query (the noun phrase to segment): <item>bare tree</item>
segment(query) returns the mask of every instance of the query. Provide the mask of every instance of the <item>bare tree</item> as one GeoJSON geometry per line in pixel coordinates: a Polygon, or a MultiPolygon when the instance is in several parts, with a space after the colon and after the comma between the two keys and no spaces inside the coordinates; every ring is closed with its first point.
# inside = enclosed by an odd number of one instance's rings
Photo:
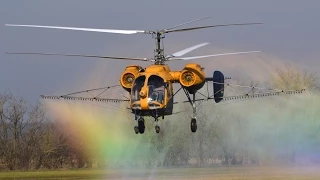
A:
{"type": "Polygon", "coordinates": [[[319,90],[320,88],[319,84],[320,82],[319,76],[316,73],[305,70],[301,70],[293,65],[287,64],[284,68],[280,69],[280,68],[276,69],[276,71],[272,77],[271,80],[271,84],[274,88],[278,88],[284,90],[306,89],[311,90],[319,90]]]}

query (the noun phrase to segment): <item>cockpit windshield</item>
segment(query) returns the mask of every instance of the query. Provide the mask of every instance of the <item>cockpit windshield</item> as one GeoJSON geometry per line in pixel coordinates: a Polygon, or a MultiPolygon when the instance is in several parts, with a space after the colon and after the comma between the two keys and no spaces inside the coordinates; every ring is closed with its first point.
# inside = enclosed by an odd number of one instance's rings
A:
{"type": "Polygon", "coordinates": [[[138,101],[140,100],[140,96],[139,93],[144,85],[144,83],[146,78],[145,76],[141,76],[137,78],[136,78],[132,88],[131,97],[132,95],[132,102],[138,101]]]}
{"type": "Polygon", "coordinates": [[[148,82],[148,101],[156,101],[162,104],[164,103],[164,97],[165,85],[164,81],[161,77],[154,75],[153,75],[149,77],[148,82]]]}

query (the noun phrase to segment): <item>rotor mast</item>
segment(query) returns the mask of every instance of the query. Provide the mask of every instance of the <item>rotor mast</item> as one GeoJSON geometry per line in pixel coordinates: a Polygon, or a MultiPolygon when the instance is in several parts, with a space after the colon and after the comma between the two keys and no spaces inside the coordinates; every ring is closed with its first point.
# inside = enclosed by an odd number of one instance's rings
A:
{"type": "Polygon", "coordinates": [[[165,58],[164,51],[164,45],[162,39],[166,38],[165,37],[164,32],[162,31],[157,31],[152,33],[153,37],[155,40],[156,45],[156,49],[154,51],[154,60],[156,65],[164,65],[166,60],[165,58]]]}

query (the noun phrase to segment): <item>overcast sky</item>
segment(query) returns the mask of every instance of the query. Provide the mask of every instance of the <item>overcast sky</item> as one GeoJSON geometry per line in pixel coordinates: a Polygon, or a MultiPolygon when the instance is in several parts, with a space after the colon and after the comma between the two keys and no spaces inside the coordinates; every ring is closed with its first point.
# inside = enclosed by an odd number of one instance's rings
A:
{"type": "MultiPolygon", "coordinates": [[[[166,54],[174,52],[199,43],[207,42],[212,43],[198,51],[190,53],[190,55],[200,55],[225,52],[259,50],[263,51],[262,60],[268,63],[268,57],[290,62],[312,71],[319,71],[320,43],[320,25],[319,21],[320,13],[320,1],[314,0],[268,0],[263,1],[253,0],[230,0],[226,1],[210,0],[197,1],[177,0],[162,0],[158,1],[144,0],[67,0],[54,0],[50,1],[36,0],[21,1],[17,0],[0,0],[0,24],[30,24],[95,28],[126,29],[138,29],[145,30],[166,28],[183,22],[202,17],[212,16],[212,18],[185,26],[209,25],[234,23],[261,22],[265,24],[260,25],[241,27],[222,27],[188,32],[167,34],[165,41],[166,54]]],[[[31,102],[38,100],[40,94],[48,95],[93,88],[100,86],[117,84],[120,75],[125,66],[137,62],[61,57],[6,55],[5,52],[38,52],[71,53],[139,57],[153,57],[154,42],[150,35],[137,34],[133,35],[125,35],[70,31],[1,26],[0,31],[0,91],[9,90],[16,94],[24,97],[31,102]],[[87,83],[96,79],[98,83],[87,83]]],[[[211,58],[195,61],[202,64],[214,63],[228,73],[246,71],[243,67],[234,71],[227,68],[230,64],[236,67],[239,62],[225,63],[223,58],[211,58]]],[[[172,62],[173,69],[183,68],[185,62],[172,62]]],[[[239,56],[233,56],[234,61],[241,60],[239,56]]],[[[137,63],[145,66],[149,63],[137,63]]],[[[254,64],[254,58],[250,59],[254,64]]],[[[214,66],[208,70],[214,70],[214,66]]],[[[246,55],[241,58],[250,56],[246,55]]]]}

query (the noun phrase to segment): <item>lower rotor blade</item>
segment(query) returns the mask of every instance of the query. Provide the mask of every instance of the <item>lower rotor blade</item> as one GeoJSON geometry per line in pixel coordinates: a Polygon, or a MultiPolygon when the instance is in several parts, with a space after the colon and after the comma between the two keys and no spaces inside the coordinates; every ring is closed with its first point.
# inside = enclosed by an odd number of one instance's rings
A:
{"type": "Polygon", "coordinates": [[[144,61],[152,61],[152,59],[144,58],[136,58],[124,57],[120,57],[104,56],[88,55],[71,54],[62,54],[46,53],[35,53],[15,52],[6,52],[6,54],[12,54],[29,55],[40,55],[57,56],[66,56],[79,57],[94,58],[111,59],[129,60],[144,61]]]}
{"type": "Polygon", "coordinates": [[[262,52],[260,51],[249,51],[247,52],[242,52],[226,53],[221,54],[207,55],[201,56],[189,57],[173,58],[169,58],[169,60],[188,60],[197,59],[211,57],[221,56],[230,55],[244,54],[253,53],[262,52]]]}

